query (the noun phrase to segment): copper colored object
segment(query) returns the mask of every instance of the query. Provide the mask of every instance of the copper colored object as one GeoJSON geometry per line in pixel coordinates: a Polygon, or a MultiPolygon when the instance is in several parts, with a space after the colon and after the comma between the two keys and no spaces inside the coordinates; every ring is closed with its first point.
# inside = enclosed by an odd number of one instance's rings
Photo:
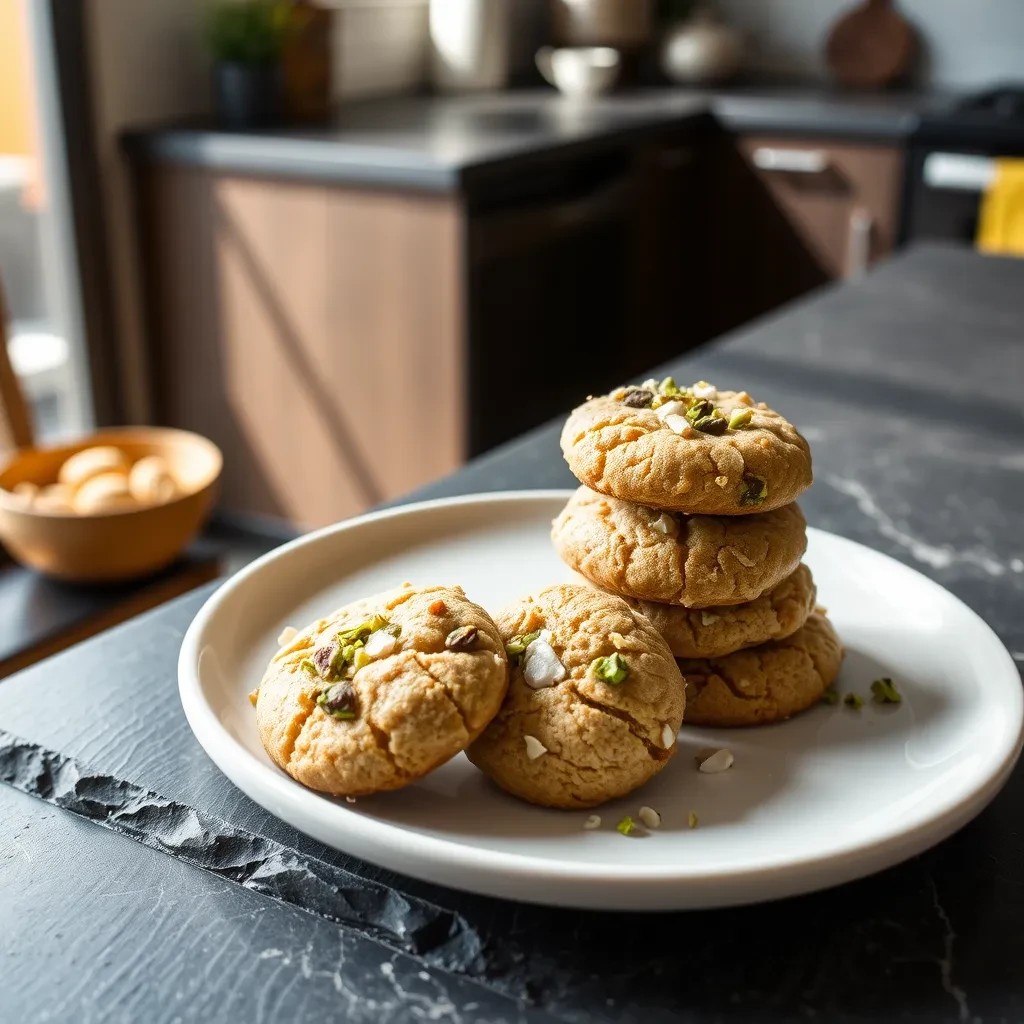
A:
{"type": "Polygon", "coordinates": [[[866,0],[838,20],[830,31],[826,44],[826,61],[834,77],[844,86],[867,89],[884,87],[906,75],[911,66],[917,51],[917,37],[914,28],[895,8],[892,0],[866,0]]]}

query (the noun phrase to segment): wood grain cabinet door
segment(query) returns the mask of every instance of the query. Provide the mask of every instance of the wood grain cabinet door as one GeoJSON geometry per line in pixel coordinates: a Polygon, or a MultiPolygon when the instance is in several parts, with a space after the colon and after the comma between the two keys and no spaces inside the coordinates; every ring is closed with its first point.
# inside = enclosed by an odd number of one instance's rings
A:
{"type": "Polygon", "coordinates": [[[209,435],[225,452],[220,504],[225,511],[284,519],[304,527],[319,526],[360,512],[454,470],[465,457],[464,340],[462,322],[462,214],[456,200],[215,173],[187,167],[157,167],[150,172],[147,193],[146,256],[156,398],[161,422],[209,435]]]}
{"type": "Polygon", "coordinates": [[[903,152],[896,147],[861,144],[836,144],[804,139],[748,136],[738,140],[740,153],[828,278],[855,277],[894,247],[903,170],[903,152]]]}

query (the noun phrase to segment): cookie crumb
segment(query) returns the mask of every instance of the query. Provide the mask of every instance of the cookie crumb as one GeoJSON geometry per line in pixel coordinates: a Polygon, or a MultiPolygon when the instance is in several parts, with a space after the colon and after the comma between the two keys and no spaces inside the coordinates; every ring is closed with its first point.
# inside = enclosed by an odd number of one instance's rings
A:
{"type": "Polygon", "coordinates": [[[715,477],[715,484],[723,489],[727,488],[729,485],[729,480],[728,476],[724,475],[720,475],[715,477]]]}
{"type": "Polygon", "coordinates": [[[527,755],[530,760],[534,760],[548,752],[548,748],[535,737],[531,735],[525,735],[524,739],[527,755]]]}
{"type": "Polygon", "coordinates": [[[430,614],[438,616],[446,614],[448,610],[444,601],[437,599],[428,606],[428,610],[430,614]]]}
{"type": "Polygon", "coordinates": [[[691,829],[695,829],[698,825],[698,817],[696,813],[691,809],[688,814],[688,827],[691,829]]]}
{"type": "Polygon", "coordinates": [[[661,737],[661,743],[664,748],[667,749],[671,748],[676,739],[676,731],[673,730],[670,724],[665,723],[662,730],[661,737]]]}
{"type": "Polygon", "coordinates": [[[660,813],[648,805],[645,805],[639,808],[638,815],[641,822],[649,829],[656,829],[660,827],[662,819],[660,813]]]}
{"type": "Polygon", "coordinates": [[[277,638],[277,643],[279,647],[283,647],[292,642],[299,632],[294,626],[285,626],[277,638]]]}
{"type": "Polygon", "coordinates": [[[345,799],[347,804],[354,804],[357,802],[355,797],[350,796],[346,796],[345,799]]]}
{"type": "Polygon", "coordinates": [[[705,610],[701,610],[701,617],[702,625],[707,626],[712,624],[720,620],[721,616],[709,612],[705,610]]]}
{"type": "Polygon", "coordinates": [[[734,756],[728,748],[720,748],[699,764],[698,770],[703,773],[710,774],[721,773],[731,768],[734,763],[734,756]]]}
{"type": "Polygon", "coordinates": [[[755,561],[751,559],[734,547],[730,547],[728,550],[740,564],[747,568],[752,568],[756,565],[755,561]]]}
{"type": "Polygon", "coordinates": [[[249,693],[248,698],[250,703],[254,708],[257,704],[259,692],[258,687],[249,693]]]}
{"type": "Polygon", "coordinates": [[[596,814],[590,814],[585,820],[582,826],[584,830],[594,830],[600,827],[602,820],[600,816],[596,814]]]}

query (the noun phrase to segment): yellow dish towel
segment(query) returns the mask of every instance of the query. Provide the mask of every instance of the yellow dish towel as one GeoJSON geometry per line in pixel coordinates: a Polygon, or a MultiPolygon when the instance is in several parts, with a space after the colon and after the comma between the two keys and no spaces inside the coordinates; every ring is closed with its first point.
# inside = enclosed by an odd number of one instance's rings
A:
{"type": "Polygon", "coordinates": [[[996,169],[992,182],[987,189],[982,200],[976,242],[977,248],[982,252],[1007,255],[1024,256],[1024,159],[1001,158],[995,161],[996,169]]]}

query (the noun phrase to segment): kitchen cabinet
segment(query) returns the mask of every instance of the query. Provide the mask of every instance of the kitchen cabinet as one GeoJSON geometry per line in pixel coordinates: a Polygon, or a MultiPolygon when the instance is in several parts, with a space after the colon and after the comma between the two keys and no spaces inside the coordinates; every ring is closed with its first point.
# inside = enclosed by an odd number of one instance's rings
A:
{"type": "Polygon", "coordinates": [[[704,339],[694,308],[690,211],[700,205],[694,183],[698,156],[682,136],[670,135],[574,157],[541,160],[526,173],[499,176],[478,193],[429,193],[270,177],[168,162],[140,163],[138,179],[154,400],[158,422],[199,431],[225,450],[221,510],[244,517],[274,517],[312,528],[362,511],[452,471],[467,458],[557,415],[589,393],[606,389],[704,339]]]}
{"type": "Polygon", "coordinates": [[[904,151],[898,146],[757,135],[734,137],[723,134],[716,143],[715,174],[709,185],[708,280],[713,334],[728,330],[832,280],[857,276],[895,246],[904,169],[904,151]]]}
{"type": "Polygon", "coordinates": [[[225,454],[220,506],[239,515],[285,519],[304,526],[320,525],[360,511],[453,470],[467,455],[463,393],[462,253],[463,219],[459,205],[450,198],[374,192],[212,172],[203,168],[165,165],[150,167],[142,179],[142,214],[154,398],[158,422],[198,431],[214,440],[225,454]]]}

